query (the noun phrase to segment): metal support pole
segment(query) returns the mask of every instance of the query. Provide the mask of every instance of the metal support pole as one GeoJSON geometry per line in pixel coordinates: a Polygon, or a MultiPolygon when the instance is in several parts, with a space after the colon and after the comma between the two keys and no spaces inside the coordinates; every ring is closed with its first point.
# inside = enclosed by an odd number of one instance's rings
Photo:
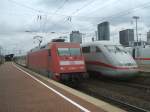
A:
{"type": "Polygon", "coordinates": [[[136,21],[140,18],[137,16],[133,16],[133,20],[134,18],[136,22],[136,33],[137,43],[137,47],[138,45],[138,27],[137,22],[139,21],[136,21]]]}

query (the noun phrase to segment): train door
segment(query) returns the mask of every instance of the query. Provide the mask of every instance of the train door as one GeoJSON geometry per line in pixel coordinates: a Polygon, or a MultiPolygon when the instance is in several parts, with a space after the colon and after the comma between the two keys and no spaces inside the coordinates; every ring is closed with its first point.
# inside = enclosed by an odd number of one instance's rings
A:
{"type": "Polygon", "coordinates": [[[91,46],[90,48],[91,50],[90,51],[92,55],[95,55],[96,51],[96,47],[95,46],[91,46]]]}
{"type": "Polygon", "coordinates": [[[97,46],[91,46],[91,51],[92,57],[90,58],[94,58],[91,60],[95,60],[100,59],[101,55],[102,57],[102,52],[100,48],[97,46]]]}
{"type": "Polygon", "coordinates": [[[52,78],[53,75],[52,70],[52,60],[51,49],[48,49],[48,77],[51,78],[52,78]]]}
{"type": "Polygon", "coordinates": [[[135,60],[135,48],[133,48],[132,56],[135,60]]]}
{"type": "Polygon", "coordinates": [[[132,54],[133,58],[135,58],[140,57],[141,53],[140,55],[140,48],[136,47],[137,48],[133,48],[132,54]]]}
{"type": "Polygon", "coordinates": [[[86,47],[82,47],[82,51],[84,55],[85,59],[85,61],[89,60],[90,58],[90,46],[84,46],[86,47]]]}
{"type": "Polygon", "coordinates": [[[101,72],[101,69],[103,69],[103,68],[101,68],[99,65],[96,64],[96,63],[103,63],[105,61],[105,57],[103,55],[101,48],[95,45],[95,46],[93,45],[93,46],[91,46],[91,60],[94,64],[93,64],[94,66],[91,66],[92,70],[96,72],[101,72]],[[97,62],[95,63],[95,62],[97,62]]]}

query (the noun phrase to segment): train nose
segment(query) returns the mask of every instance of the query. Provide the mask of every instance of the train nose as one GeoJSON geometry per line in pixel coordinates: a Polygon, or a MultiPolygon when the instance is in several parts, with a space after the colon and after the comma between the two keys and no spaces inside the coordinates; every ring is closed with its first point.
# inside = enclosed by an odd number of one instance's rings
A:
{"type": "Polygon", "coordinates": [[[131,55],[124,53],[123,54],[121,53],[119,54],[117,54],[116,59],[119,65],[122,66],[136,66],[137,65],[135,61],[132,57],[131,55]]]}

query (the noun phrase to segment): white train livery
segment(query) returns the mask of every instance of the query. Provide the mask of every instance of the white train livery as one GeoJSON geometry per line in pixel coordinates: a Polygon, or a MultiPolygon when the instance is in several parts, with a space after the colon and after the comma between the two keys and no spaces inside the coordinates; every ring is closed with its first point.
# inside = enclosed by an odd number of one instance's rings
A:
{"type": "Polygon", "coordinates": [[[150,67],[150,45],[146,45],[144,46],[140,46],[130,47],[126,47],[126,49],[133,57],[136,61],[139,66],[146,66],[150,67]]]}
{"type": "Polygon", "coordinates": [[[138,67],[132,56],[126,51],[122,45],[118,44],[114,44],[113,42],[109,41],[94,41],[96,42],[91,42],[83,44],[82,45],[82,51],[84,55],[87,67],[87,70],[90,71],[97,72],[104,76],[108,77],[117,78],[128,78],[132,77],[137,76],[138,71],[138,67]]]}

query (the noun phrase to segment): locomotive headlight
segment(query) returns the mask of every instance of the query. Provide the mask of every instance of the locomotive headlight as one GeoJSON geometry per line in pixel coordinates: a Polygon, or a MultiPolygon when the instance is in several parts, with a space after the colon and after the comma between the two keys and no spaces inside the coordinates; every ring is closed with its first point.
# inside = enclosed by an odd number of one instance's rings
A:
{"type": "Polygon", "coordinates": [[[64,67],[60,67],[61,70],[64,70],[64,67]]]}
{"type": "Polygon", "coordinates": [[[53,74],[56,76],[57,76],[61,75],[58,73],[53,74]]]}
{"type": "Polygon", "coordinates": [[[80,69],[85,69],[84,66],[81,66],[80,69]]]}

